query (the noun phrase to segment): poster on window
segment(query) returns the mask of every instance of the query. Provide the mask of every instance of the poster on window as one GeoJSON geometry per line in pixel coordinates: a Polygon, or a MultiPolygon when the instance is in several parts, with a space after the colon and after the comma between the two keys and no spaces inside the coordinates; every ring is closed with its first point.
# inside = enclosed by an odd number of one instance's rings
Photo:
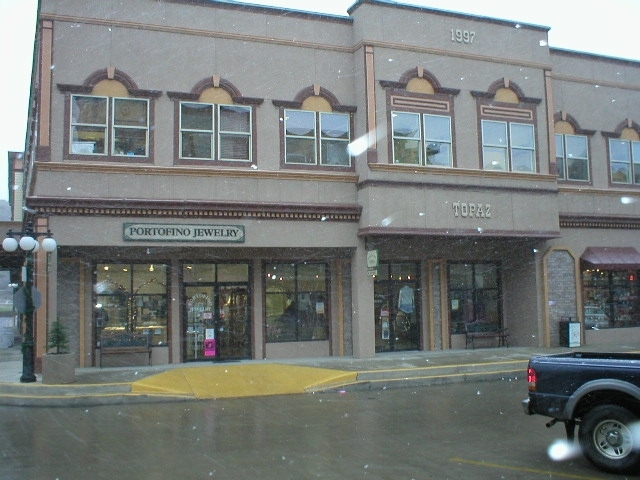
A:
{"type": "Polygon", "coordinates": [[[215,329],[205,329],[204,352],[204,357],[216,357],[216,348],[215,329]]]}

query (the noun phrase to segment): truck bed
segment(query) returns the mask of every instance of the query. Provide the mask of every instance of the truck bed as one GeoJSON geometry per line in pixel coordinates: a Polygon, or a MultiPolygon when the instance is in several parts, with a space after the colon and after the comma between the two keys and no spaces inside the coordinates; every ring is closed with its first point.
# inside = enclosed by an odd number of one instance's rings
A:
{"type": "Polygon", "coordinates": [[[571,352],[567,353],[545,356],[537,356],[530,359],[529,366],[536,371],[536,388],[529,392],[530,403],[529,408],[532,413],[544,415],[561,420],[569,420],[574,411],[566,409],[574,407],[568,399],[586,394],[589,389],[605,389],[614,384],[624,390],[626,384],[640,388],[640,354],[631,353],[571,352]]]}

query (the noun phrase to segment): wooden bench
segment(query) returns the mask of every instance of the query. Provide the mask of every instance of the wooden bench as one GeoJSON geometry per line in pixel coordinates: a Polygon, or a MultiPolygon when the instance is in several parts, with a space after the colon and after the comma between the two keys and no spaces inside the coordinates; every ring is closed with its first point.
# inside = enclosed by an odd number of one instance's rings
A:
{"type": "Polygon", "coordinates": [[[102,334],[100,344],[100,359],[99,364],[102,369],[103,363],[103,356],[119,355],[123,358],[118,359],[117,366],[126,366],[137,363],[135,362],[141,358],[147,366],[152,364],[152,355],[151,344],[149,335],[143,334],[124,332],[102,334]]]}
{"type": "Polygon", "coordinates": [[[466,342],[465,349],[470,345],[475,349],[475,340],[478,338],[498,338],[498,346],[506,346],[508,349],[508,341],[509,333],[508,329],[499,326],[495,324],[475,321],[475,322],[466,323],[465,328],[466,342]]]}

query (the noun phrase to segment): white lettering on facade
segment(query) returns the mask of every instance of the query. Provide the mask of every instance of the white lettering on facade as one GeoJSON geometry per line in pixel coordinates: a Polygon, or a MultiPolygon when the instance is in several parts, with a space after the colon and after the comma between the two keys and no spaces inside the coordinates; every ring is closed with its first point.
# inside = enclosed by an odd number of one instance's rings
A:
{"type": "Polygon", "coordinates": [[[468,44],[473,44],[476,33],[475,31],[471,31],[462,29],[457,29],[453,28],[450,29],[451,37],[452,42],[468,44]]]}
{"type": "Polygon", "coordinates": [[[473,218],[491,218],[491,204],[490,204],[459,202],[452,203],[454,217],[473,218]]]}

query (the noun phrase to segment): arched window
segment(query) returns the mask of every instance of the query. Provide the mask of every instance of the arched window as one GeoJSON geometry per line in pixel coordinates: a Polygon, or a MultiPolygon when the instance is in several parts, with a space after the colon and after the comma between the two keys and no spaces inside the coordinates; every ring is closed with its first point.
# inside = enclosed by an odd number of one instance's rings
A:
{"type": "Polygon", "coordinates": [[[65,150],[67,158],[97,157],[118,160],[122,157],[133,159],[150,159],[152,106],[151,99],[158,97],[161,92],[139,90],[133,81],[123,73],[111,67],[94,73],[82,86],[58,85],[59,90],[69,94],[68,103],[69,127],[65,150]]]}
{"type": "Polygon", "coordinates": [[[612,184],[640,185],[640,126],[631,120],[627,120],[619,125],[614,133],[602,133],[609,138],[608,145],[609,154],[610,176],[610,180],[612,184]]]}
{"type": "Polygon", "coordinates": [[[537,172],[536,136],[535,128],[536,120],[536,106],[542,100],[525,97],[521,89],[507,78],[503,78],[493,83],[487,92],[471,92],[478,101],[480,116],[482,167],[485,170],[523,172],[537,172]]]}
{"type": "Polygon", "coordinates": [[[589,147],[588,136],[595,132],[580,129],[576,121],[571,116],[561,111],[555,118],[555,149],[557,170],[559,179],[569,181],[579,181],[586,182],[590,181],[589,147]]]}
{"type": "Polygon", "coordinates": [[[381,85],[387,90],[388,104],[390,108],[390,135],[392,139],[390,157],[392,164],[399,164],[444,167],[454,166],[453,117],[453,103],[452,96],[458,94],[458,90],[442,88],[434,76],[419,66],[404,73],[398,82],[381,81],[381,85]]]}
{"type": "Polygon", "coordinates": [[[352,168],[352,162],[348,147],[351,140],[352,124],[352,114],[356,108],[340,106],[336,97],[324,89],[316,85],[300,92],[292,102],[284,101],[273,101],[274,105],[281,108],[282,134],[284,147],[283,156],[283,166],[300,167],[319,167],[352,168]]]}
{"type": "Polygon", "coordinates": [[[218,76],[214,76],[198,83],[189,94],[169,91],[167,96],[176,101],[178,130],[177,157],[181,162],[202,163],[214,161],[234,165],[254,162],[254,106],[262,102],[262,100],[243,97],[234,85],[218,76]]]}

